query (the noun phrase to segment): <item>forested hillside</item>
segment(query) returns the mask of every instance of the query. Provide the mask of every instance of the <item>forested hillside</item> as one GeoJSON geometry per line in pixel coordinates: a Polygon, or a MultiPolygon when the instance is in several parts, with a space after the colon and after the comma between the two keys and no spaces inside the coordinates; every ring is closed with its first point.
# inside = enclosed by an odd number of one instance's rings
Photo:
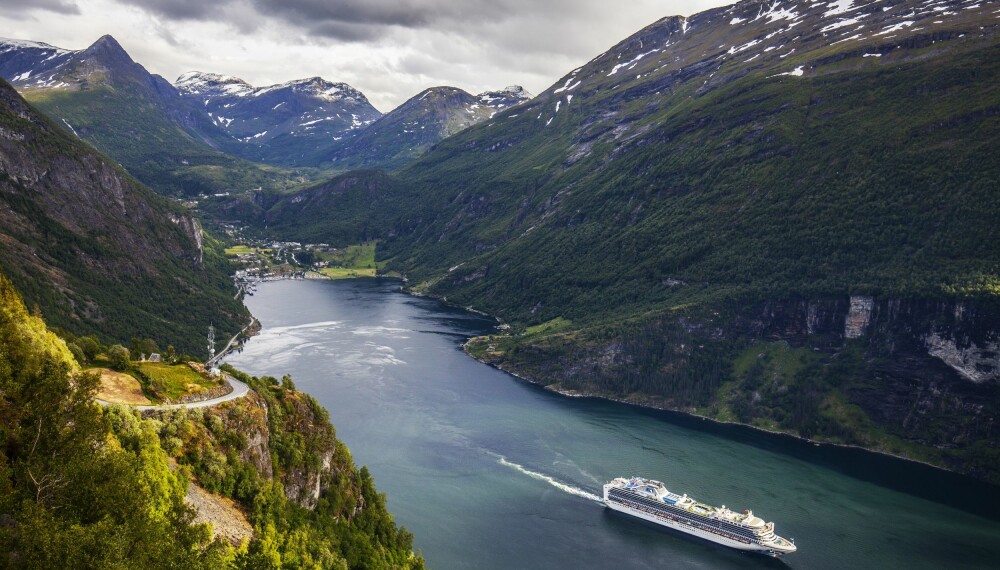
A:
{"type": "Polygon", "coordinates": [[[0,568],[183,568],[187,569],[334,568],[422,568],[423,561],[412,553],[412,536],[395,526],[366,469],[357,470],[345,445],[337,439],[327,413],[309,396],[295,391],[290,380],[258,379],[239,374],[257,391],[252,396],[208,410],[166,412],[144,419],[123,406],[105,408],[93,401],[98,376],[81,372],[65,343],[47,329],[42,319],[30,315],[10,282],[0,274],[0,451],[0,568]],[[213,534],[211,526],[194,523],[195,511],[185,503],[186,488],[195,481],[211,492],[235,499],[254,527],[251,539],[235,544],[213,534]]]}
{"type": "MultiPolygon", "coordinates": [[[[996,403],[1000,384],[998,308],[1000,289],[1000,163],[995,149],[1000,138],[1000,41],[995,3],[904,0],[865,4],[749,1],[683,18],[663,18],[571,72],[532,101],[447,139],[398,175],[404,189],[358,205],[352,192],[330,192],[324,201],[331,230],[358,216],[359,208],[382,212],[380,257],[409,277],[413,289],[495,314],[513,325],[514,334],[484,340],[469,347],[477,356],[559,389],[583,391],[928,459],[997,480],[996,403]]],[[[292,198],[277,202],[267,222],[294,235],[292,198]]],[[[309,215],[308,235],[320,240],[323,222],[309,215]]]]}
{"type": "Polygon", "coordinates": [[[235,334],[250,318],[242,304],[233,298],[228,265],[217,242],[202,233],[200,224],[187,211],[152,193],[87,144],[72,137],[26,103],[11,87],[0,80],[0,205],[0,267],[21,290],[32,307],[37,306],[51,325],[82,335],[93,333],[126,344],[131,337],[154,338],[183,352],[202,355],[206,328],[214,323],[221,336],[235,334]]]}

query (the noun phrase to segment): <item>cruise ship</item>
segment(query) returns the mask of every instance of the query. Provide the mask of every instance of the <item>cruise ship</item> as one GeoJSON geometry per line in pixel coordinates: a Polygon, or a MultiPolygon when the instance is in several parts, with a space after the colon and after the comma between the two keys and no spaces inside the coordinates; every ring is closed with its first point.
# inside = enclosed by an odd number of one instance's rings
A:
{"type": "Polygon", "coordinates": [[[719,508],[700,503],[686,495],[678,495],[667,490],[664,484],[658,481],[634,477],[629,479],[617,478],[603,486],[603,501],[608,508],[634,516],[647,521],[737,549],[776,557],[797,551],[794,542],[774,534],[774,522],[766,522],[748,510],[738,513],[724,507],[719,508]]]}

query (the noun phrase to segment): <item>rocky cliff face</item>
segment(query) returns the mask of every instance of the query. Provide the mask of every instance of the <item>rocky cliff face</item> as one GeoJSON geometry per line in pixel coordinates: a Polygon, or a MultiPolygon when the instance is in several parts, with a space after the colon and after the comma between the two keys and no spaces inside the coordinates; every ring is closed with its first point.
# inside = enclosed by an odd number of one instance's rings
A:
{"type": "Polygon", "coordinates": [[[588,393],[790,432],[824,441],[856,444],[930,461],[999,482],[1000,472],[983,450],[997,447],[1000,424],[996,403],[1000,397],[1000,305],[982,301],[853,296],[840,298],[772,301],[707,315],[671,317],[610,339],[591,338],[590,342],[563,343],[557,335],[527,340],[511,351],[503,338],[474,340],[469,350],[482,359],[559,390],[588,393]],[[783,354],[783,362],[776,364],[775,347],[783,354]],[[482,350],[488,342],[494,351],[482,350]]]}
{"type": "MultiPolygon", "coordinates": [[[[183,418],[196,420],[194,429],[202,434],[187,434],[188,441],[182,443],[185,455],[194,459],[196,470],[217,460],[212,458],[231,457],[240,463],[251,466],[262,478],[276,480],[281,484],[288,499],[308,509],[314,509],[327,491],[334,487],[348,499],[340,515],[350,518],[364,507],[364,500],[358,488],[359,483],[347,450],[334,436],[332,426],[305,395],[274,386],[266,389],[266,398],[253,389],[246,397],[194,412],[174,411],[165,412],[149,411],[146,416],[159,418],[166,426],[183,418]],[[288,448],[297,448],[294,454],[286,455],[288,448]]],[[[211,484],[213,475],[209,466],[206,483],[211,484]]],[[[175,432],[170,430],[165,437],[172,437],[175,432]]],[[[267,385],[257,384],[258,390],[267,385]]]]}
{"type": "Polygon", "coordinates": [[[246,309],[232,299],[224,268],[205,266],[201,228],[191,215],[149,191],[107,158],[36,112],[10,86],[0,83],[0,262],[31,305],[37,303],[51,324],[81,334],[99,333],[108,340],[126,341],[133,336],[152,337],[191,353],[200,346],[201,329],[210,322],[235,333],[246,309]]]}

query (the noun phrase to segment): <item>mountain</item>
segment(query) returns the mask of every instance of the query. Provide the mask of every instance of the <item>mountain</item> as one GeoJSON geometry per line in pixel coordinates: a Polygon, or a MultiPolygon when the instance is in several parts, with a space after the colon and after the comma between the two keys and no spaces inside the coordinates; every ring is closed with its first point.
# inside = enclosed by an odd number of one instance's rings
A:
{"type": "Polygon", "coordinates": [[[439,141],[473,125],[493,117],[498,112],[529,100],[532,96],[520,86],[511,86],[499,91],[485,92],[475,96],[455,87],[437,87],[426,89],[367,127],[342,138],[333,145],[333,150],[323,154],[321,165],[339,169],[362,168],[396,168],[422,154],[439,141]]]}
{"type": "Polygon", "coordinates": [[[445,139],[397,175],[406,190],[399,194],[368,188],[369,204],[335,187],[325,196],[307,195],[325,208],[311,215],[295,209],[296,195],[278,202],[266,216],[270,226],[295,234],[293,215],[308,216],[299,238],[319,242],[365,209],[381,215],[355,233],[381,238],[379,257],[409,278],[412,289],[497,315],[511,325],[511,332],[469,343],[468,350],[479,358],[561,391],[594,394],[914,457],[1000,482],[996,402],[1000,400],[1000,187],[1000,35],[997,2],[904,0],[812,2],[750,0],[693,15],[660,19],[569,73],[536,98],[445,139]]]}
{"type": "Polygon", "coordinates": [[[31,102],[69,131],[118,161],[135,176],[161,193],[172,195],[208,194],[262,187],[283,188],[294,185],[301,174],[274,171],[234,157],[212,147],[229,136],[214,124],[203,110],[186,99],[164,78],[149,73],[129,56],[113,37],[105,35],[85,50],[70,51],[39,43],[14,40],[0,40],[0,75],[9,81],[31,102]]]}
{"type": "Polygon", "coordinates": [[[362,92],[344,83],[333,83],[317,77],[257,88],[236,77],[193,71],[181,75],[174,85],[133,61],[113,37],[105,36],[86,49],[73,51],[38,42],[0,39],[0,75],[12,83],[25,97],[72,132],[118,161],[143,182],[165,195],[184,196],[224,194],[245,195],[251,190],[284,191],[305,185],[319,176],[314,168],[334,169],[396,167],[417,156],[439,140],[531,97],[519,86],[474,96],[453,87],[428,89],[388,115],[384,121],[362,92]]]}
{"type": "Polygon", "coordinates": [[[218,246],[203,234],[199,223],[186,211],[149,191],[109,160],[50,121],[25,102],[6,82],[0,82],[0,265],[30,306],[37,306],[50,324],[79,335],[96,333],[104,338],[126,343],[131,337],[154,338],[163,346],[171,343],[179,350],[201,355],[204,350],[204,335],[209,323],[220,329],[220,336],[235,334],[247,320],[246,309],[233,298],[227,263],[218,246]]]}
{"type": "Polygon", "coordinates": [[[174,84],[185,98],[203,108],[215,126],[226,132],[230,139],[219,141],[220,148],[247,159],[285,166],[309,166],[346,170],[353,168],[396,168],[421,154],[438,141],[493,116],[500,111],[530,99],[531,95],[518,85],[474,95],[453,87],[436,87],[425,90],[384,116],[370,105],[363,93],[344,83],[332,83],[318,77],[263,87],[254,87],[239,78],[199,72],[190,72],[181,76],[174,84]]]}
{"type": "Polygon", "coordinates": [[[382,116],[361,92],[344,83],[332,83],[318,77],[293,81],[284,84],[255,88],[238,78],[198,72],[189,72],[179,77],[174,84],[181,94],[206,112],[214,125],[226,133],[230,139],[223,147],[234,154],[252,160],[273,164],[295,165],[307,163],[317,148],[324,148],[353,130],[361,129],[382,116]]]}

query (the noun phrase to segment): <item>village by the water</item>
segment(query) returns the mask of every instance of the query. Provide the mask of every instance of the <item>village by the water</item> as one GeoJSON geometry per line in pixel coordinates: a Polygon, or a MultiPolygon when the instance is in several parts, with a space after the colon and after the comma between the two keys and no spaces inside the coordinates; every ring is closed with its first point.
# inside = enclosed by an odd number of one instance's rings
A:
{"type": "Polygon", "coordinates": [[[337,248],[325,243],[305,244],[298,242],[243,238],[239,228],[227,228],[228,234],[239,239],[239,243],[225,250],[226,256],[239,267],[234,271],[233,278],[238,290],[237,295],[253,295],[256,290],[256,283],[288,279],[339,279],[375,276],[379,268],[374,258],[376,245],[374,241],[337,248]]]}

